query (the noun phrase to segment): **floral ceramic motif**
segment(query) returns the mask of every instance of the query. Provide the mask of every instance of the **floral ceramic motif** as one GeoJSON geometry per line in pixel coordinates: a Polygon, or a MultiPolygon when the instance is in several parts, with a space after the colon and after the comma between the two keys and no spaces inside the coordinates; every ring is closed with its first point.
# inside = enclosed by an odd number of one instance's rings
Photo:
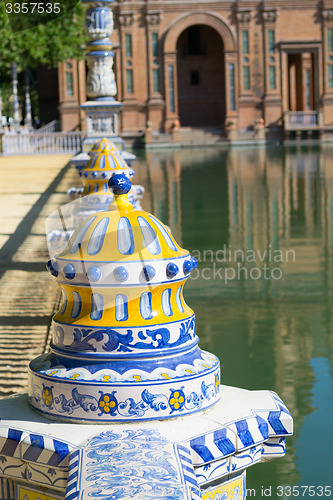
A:
{"type": "Polygon", "coordinates": [[[99,401],[98,402],[98,406],[101,412],[100,415],[104,413],[112,415],[115,415],[117,410],[118,404],[117,400],[114,395],[117,391],[114,391],[110,394],[104,394],[104,393],[100,391],[101,396],[99,401]]]}
{"type": "Polygon", "coordinates": [[[53,387],[45,387],[43,384],[43,394],[42,392],[43,403],[45,406],[50,408],[52,407],[53,397],[53,393],[52,391],[53,387]]]}
{"type": "Polygon", "coordinates": [[[171,412],[178,411],[182,411],[185,404],[185,395],[183,391],[183,385],[180,389],[176,390],[170,389],[171,393],[170,400],[169,398],[169,403],[171,410],[171,412]]]}

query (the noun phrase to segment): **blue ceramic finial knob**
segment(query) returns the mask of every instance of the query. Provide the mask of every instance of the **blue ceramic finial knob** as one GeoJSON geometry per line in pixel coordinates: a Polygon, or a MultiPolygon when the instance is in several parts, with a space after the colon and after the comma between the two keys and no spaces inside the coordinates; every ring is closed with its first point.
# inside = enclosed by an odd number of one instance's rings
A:
{"type": "Polygon", "coordinates": [[[130,191],[131,187],[131,182],[126,175],[122,174],[115,174],[109,179],[108,184],[109,187],[112,192],[116,195],[126,194],[130,191]]]}

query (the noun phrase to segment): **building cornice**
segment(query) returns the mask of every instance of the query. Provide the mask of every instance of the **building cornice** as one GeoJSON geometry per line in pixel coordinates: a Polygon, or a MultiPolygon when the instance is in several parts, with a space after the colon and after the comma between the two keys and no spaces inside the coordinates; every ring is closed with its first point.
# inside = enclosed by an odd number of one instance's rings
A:
{"type": "Polygon", "coordinates": [[[328,11],[333,10],[333,3],[321,5],[319,1],[315,2],[312,0],[281,0],[278,2],[271,2],[266,0],[264,3],[258,1],[240,2],[229,0],[184,0],[180,3],[179,0],[164,0],[156,2],[146,2],[139,0],[139,1],[124,2],[118,1],[113,3],[114,7],[119,7],[123,10],[128,9],[137,11],[142,9],[143,7],[147,10],[172,11],[182,11],[195,10],[200,6],[218,12],[237,8],[237,11],[248,10],[252,10],[254,15],[260,11],[276,11],[305,10],[309,10],[313,11],[320,10],[328,11]]]}
{"type": "Polygon", "coordinates": [[[294,40],[290,41],[290,40],[286,41],[282,40],[278,42],[279,49],[283,50],[290,51],[302,49],[302,50],[309,49],[307,50],[315,49],[319,49],[322,45],[322,41],[320,40],[294,40]]]}

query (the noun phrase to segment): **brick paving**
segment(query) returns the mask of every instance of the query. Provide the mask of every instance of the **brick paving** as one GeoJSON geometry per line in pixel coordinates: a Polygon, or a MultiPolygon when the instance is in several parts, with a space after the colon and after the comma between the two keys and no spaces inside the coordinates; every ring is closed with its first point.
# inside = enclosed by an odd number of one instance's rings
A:
{"type": "Polygon", "coordinates": [[[27,390],[27,366],[29,361],[48,349],[50,321],[58,298],[58,287],[44,267],[48,257],[44,225],[46,217],[61,205],[68,202],[67,188],[72,185],[80,185],[75,169],[68,167],[69,155],[10,157],[0,157],[0,373],[0,397],[27,390]]]}

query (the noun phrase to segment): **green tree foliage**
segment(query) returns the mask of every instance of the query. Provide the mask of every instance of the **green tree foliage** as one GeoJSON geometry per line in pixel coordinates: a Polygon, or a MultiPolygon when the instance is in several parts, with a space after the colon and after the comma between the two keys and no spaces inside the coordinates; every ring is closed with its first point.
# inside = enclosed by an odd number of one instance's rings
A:
{"type": "MultiPolygon", "coordinates": [[[[20,31],[13,31],[6,9],[6,1],[0,3],[0,74],[3,79],[10,71],[10,66],[12,62],[17,62],[19,71],[28,66],[32,68],[36,67],[40,64],[45,64],[51,67],[55,67],[58,62],[74,57],[81,60],[84,56],[84,45],[87,39],[84,33],[84,9],[81,3],[77,3],[73,8],[54,19],[34,26],[20,31]]],[[[29,20],[26,16],[27,21],[26,26],[29,26],[29,20]]],[[[30,22],[30,26],[34,23],[30,22]]]]}

